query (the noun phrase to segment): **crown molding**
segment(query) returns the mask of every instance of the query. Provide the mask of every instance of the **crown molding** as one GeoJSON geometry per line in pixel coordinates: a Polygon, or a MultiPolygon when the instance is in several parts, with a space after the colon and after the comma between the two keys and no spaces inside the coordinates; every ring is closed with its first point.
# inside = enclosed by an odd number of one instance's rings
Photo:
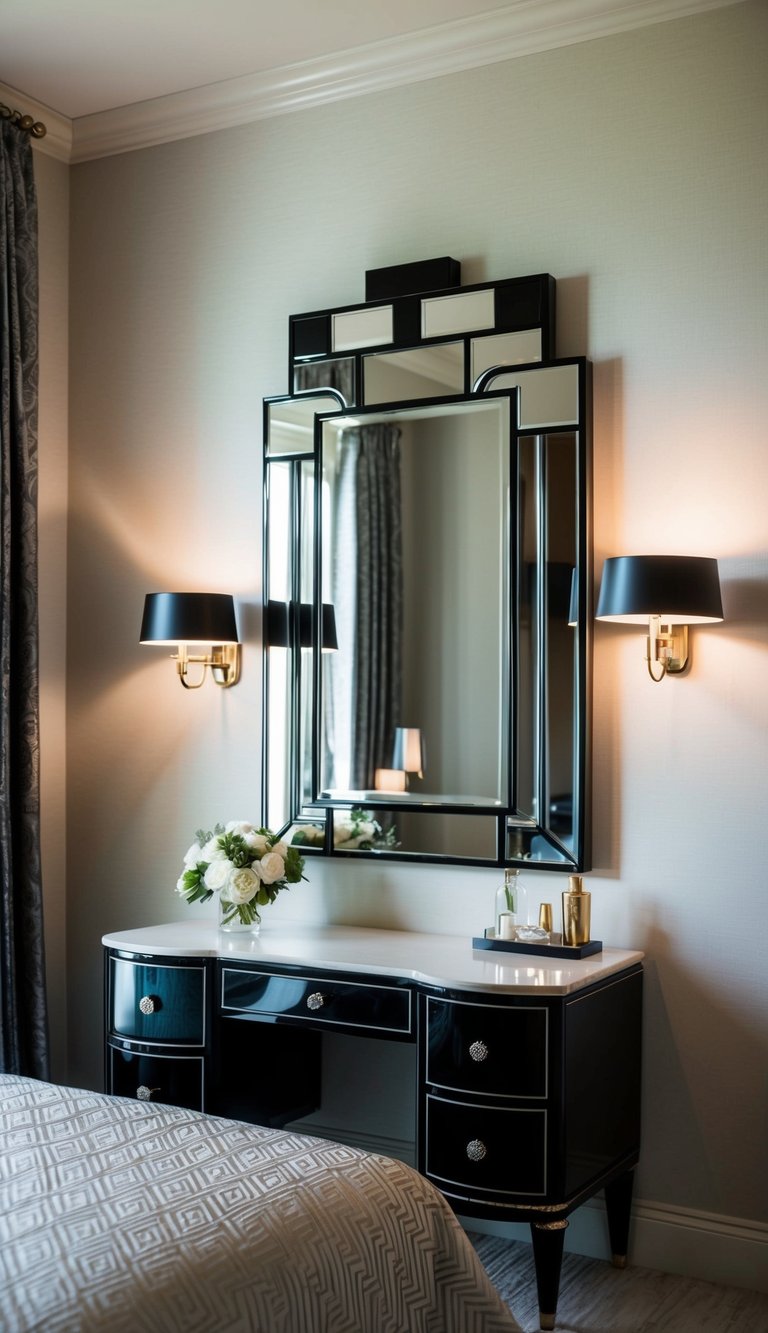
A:
{"type": "Polygon", "coordinates": [[[73,133],[73,121],[7,84],[0,83],[0,101],[13,108],[18,108],[24,113],[45,124],[47,132],[44,138],[30,140],[35,151],[68,163],[72,159],[73,133]]]}
{"type": "Polygon", "coordinates": [[[505,8],[326,56],[70,120],[41,106],[37,112],[28,98],[15,94],[49,129],[48,137],[35,143],[39,150],[75,163],[231,128],[263,119],[393,88],[474,68],[737,4],[744,0],[515,0],[505,8]]]}

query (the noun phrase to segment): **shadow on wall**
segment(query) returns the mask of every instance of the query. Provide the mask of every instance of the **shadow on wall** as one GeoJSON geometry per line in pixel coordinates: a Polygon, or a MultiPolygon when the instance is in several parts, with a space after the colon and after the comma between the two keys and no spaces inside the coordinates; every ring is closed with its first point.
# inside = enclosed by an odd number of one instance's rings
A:
{"type": "MultiPolygon", "coordinates": [[[[734,639],[751,642],[768,642],[768,553],[759,553],[752,557],[733,557],[717,558],[722,590],[724,619],[722,629],[732,635],[734,639]]],[[[715,630],[721,627],[713,626],[715,630]]]]}
{"type": "Polygon", "coordinates": [[[636,947],[645,952],[643,1134],[636,1197],[731,1216],[738,1214],[758,1218],[764,1214],[768,1183],[765,1159],[752,1164],[753,1185],[745,1186],[745,1174],[734,1171],[734,1162],[739,1160],[739,1145],[757,1141],[764,1112],[759,1103],[732,1092],[743,1083],[744,1068],[765,1068],[768,1043],[762,1018],[753,1005],[723,985],[723,977],[713,975],[711,985],[702,979],[707,973],[686,967],[677,952],[675,940],[652,919],[643,924],[639,915],[636,947]],[[752,1211],[745,1212],[745,1187],[753,1191],[752,1211]]]}

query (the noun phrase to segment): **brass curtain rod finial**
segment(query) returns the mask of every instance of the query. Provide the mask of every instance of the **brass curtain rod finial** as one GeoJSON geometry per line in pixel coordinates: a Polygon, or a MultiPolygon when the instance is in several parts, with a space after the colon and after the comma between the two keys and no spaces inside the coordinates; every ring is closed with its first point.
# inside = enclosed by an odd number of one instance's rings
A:
{"type": "Polygon", "coordinates": [[[0,117],[9,120],[24,132],[28,132],[32,138],[41,139],[47,135],[47,128],[44,123],[34,120],[34,117],[19,110],[11,108],[0,102],[0,117]]]}

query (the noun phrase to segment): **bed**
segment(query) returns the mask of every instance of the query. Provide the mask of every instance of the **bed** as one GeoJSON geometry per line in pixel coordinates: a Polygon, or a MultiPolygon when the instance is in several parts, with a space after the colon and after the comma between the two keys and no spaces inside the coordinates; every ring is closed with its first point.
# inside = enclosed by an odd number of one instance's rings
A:
{"type": "Polygon", "coordinates": [[[0,1327],[8,1333],[77,1333],[108,1328],[113,1333],[455,1333],[510,1333],[519,1327],[495,1291],[470,1244],[442,1197],[416,1172],[397,1161],[297,1133],[262,1128],[178,1108],[128,1100],[0,1074],[0,1327]]]}

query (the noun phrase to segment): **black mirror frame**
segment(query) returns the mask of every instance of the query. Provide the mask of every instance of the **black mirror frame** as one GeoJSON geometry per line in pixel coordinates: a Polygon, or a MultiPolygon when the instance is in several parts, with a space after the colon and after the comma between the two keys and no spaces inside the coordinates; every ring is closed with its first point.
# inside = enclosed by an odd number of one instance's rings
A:
{"type": "MultiPolygon", "coordinates": [[[[505,865],[570,873],[591,868],[591,693],[592,561],[591,504],[591,365],[584,357],[556,361],[548,357],[554,325],[554,281],[545,274],[533,279],[515,279],[503,284],[483,284],[436,295],[460,294],[483,287],[505,287],[506,327],[520,327],[508,313],[519,283],[530,302],[531,284],[539,284],[543,361],[521,366],[493,366],[469,386],[470,338],[496,334],[498,327],[426,340],[431,344],[465,339],[465,392],[434,401],[454,402],[482,396],[516,397],[516,390],[493,389],[493,379],[512,371],[532,371],[570,364],[578,366],[579,419],[566,426],[559,422],[548,431],[517,426],[512,430],[513,478],[517,478],[518,443],[521,437],[572,430],[577,440],[577,549],[578,591],[573,773],[574,777],[572,846],[566,846],[549,825],[515,811],[516,725],[514,704],[510,703],[509,805],[492,812],[497,821],[496,856],[467,858],[390,850],[346,851],[333,849],[333,811],[350,810],[351,802],[320,799],[303,802],[299,769],[297,701],[301,690],[301,659],[298,615],[289,619],[292,657],[290,696],[290,812],[280,832],[309,823],[324,828],[323,847],[302,846],[302,853],[472,865],[505,865]],[[511,835],[516,831],[539,838],[552,852],[551,859],[514,852],[511,835]]],[[[333,315],[347,313],[352,307],[291,317],[289,383],[293,383],[294,365],[345,358],[354,362],[354,412],[409,406],[404,402],[362,407],[362,358],[377,350],[396,350],[413,345],[413,303],[420,298],[408,297],[394,301],[396,330],[405,328],[406,342],[398,338],[386,348],[343,349],[337,355],[328,347],[333,315]],[[296,336],[301,329],[315,337],[316,346],[296,336]]],[[[269,452],[269,412],[272,404],[335,397],[343,410],[348,407],[339,391],[319,385],[315,388],[264,399],[264,559],[265,627],[269,594],[268,538],[269,468],[274,461],[292,464],[291,541],[296,552],[301,519],[296,500],[301,465],[311,460],[318,468],[318,433],[311,452],[280,454],[269,452]]],[[[542,798],[546,788],[546,653],[540,652],[535,700],[539,713],[537,766],[539,809],[546,808],[542,798]]],[[[264,661],[263,809],[268,809],[268,719],[269,651],[265,632],[264,661]]],[[[313,650],[313,751],[319,729],[318,687],[320,675],[319,653],[313,650]]],[[[432,803],[423,810],[457,817],[487,813],[473,806],[461,807],[432,803]]],[[[517,672],[517,607],[511,618],[511,672],[517,672]]],[[[382,799],[371,803],[371,808],[383,812],[403,810],[403,801],[382,799]]],[[[316,646],[320,613],[319,597],[315,586],[313,632],[316,646]]],[[[299,604],[298,569],[293,570],[292,600],[299,604]]],[[[320,543],[319,523],[314,515],[314,542],[320,543]]],[[[512,552],[514,576],[520,552],[512,552]]],[[[325,413],[315,417],[316,433],[323,416],[336,415],[325,413]]],[[[428,400],[418,400],[412,406],[424,406],[428,400]]]]}

